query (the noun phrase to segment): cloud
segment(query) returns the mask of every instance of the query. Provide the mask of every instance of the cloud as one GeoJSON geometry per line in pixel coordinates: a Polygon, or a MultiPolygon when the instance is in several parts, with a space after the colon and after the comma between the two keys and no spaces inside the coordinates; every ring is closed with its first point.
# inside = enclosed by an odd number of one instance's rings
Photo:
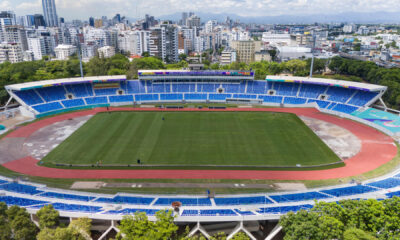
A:
{"type": "Polygon", "coordinates": [[[1,1],[0,4],[0,9],[7,10],[12,10],[12,5],[9,1],[5,0],[6,1],[1,1]]]}
{"type": "MultiPolygon", "coordinates": [[[[56,0],[56,3],[58,15],[68,19],[87,19],[91,16],[96,17],[106,16],[111,17],[118,13],[130,17],[142,17],[146,14],[158,16],[170,14],[183,11],[206,12],[232,14],[236,14],[242,16],[265,16],[288,15],[329,14],[355,11],[356,12],[366,12],[387,11],[391,12],[400,11],[400,5],[397,0],[295,0],[193,0],[56,0]]],[[[0,0],[0,9],[7,9],[14,8],[18,15],[31,14],[41,12],[41,0],[12,0],[12,2],[5,0],[0,0]]]]}
{"type": "Polygon", "coordinates": [[[42,9],[41,1],[40,0],[36,0],[36,1],[27,2],[23,2],[19,4],[15,7],[17,12],[21,11],[23,12],[38,13],[43,10],[42,9]]]}

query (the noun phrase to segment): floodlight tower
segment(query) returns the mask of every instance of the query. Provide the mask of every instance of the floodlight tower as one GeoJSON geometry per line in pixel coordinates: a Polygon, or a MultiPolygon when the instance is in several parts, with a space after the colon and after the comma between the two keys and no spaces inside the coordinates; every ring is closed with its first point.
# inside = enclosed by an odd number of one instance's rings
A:
{"type": "Polygon", "coordinates": [[[310,73],[309,78],[312,78],[313,73],[314,57],[314,51],[316,43],[316,37],[317,36],[313,35],[313,45],[311,51],[312,56],[310,69],[310,73]]]}

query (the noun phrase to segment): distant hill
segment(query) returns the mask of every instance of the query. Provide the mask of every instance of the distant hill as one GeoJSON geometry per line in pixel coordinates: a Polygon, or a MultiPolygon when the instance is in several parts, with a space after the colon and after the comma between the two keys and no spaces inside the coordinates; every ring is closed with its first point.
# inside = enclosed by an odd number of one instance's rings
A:
{"type": "MultiPolygon", "coordinates": [[[[400,13],[396,12],[370,12],[366,13],[358,12],[349,12],[333,14],[292,15],[267,16],[249,17],[243,17],[235,14],[219,13],[212,13],[196,12],[196,15],[200,17],[203,22],[212,19],[219,21],[225,21],[227,16],[234,20],[238,19],[244,23],[254,23],[277,24],[289,24],[294,23],[298,24],[303,23],[308,24],[317,22],[322,23],[348,22],[355,23],[400,23],[400,13]]],[[[163,20],[169,20],[178,21],[181,17],[181,13],[174,13],[176,14],[165,15],[156,17],[163,20]]]]}

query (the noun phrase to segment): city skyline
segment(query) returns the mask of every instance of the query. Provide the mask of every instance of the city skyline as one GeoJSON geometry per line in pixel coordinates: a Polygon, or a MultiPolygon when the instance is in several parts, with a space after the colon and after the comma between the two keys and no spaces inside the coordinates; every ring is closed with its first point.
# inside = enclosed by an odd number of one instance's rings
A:
{"type": "MultiPolygon", "coordinates": [[[[323,0],[280,0],[274,1],[266,0],[262,1],[248,0],[224,0],[216,2],[209,0],[202,1],[176,0],[163,1],[159,0],[145,1],[141,0],[135,1],[111,0],[102,1],[98,0],[74,1],[60,0],[56,0],[57,11],[59,16],[68,20],[77,19],[86,20],[90,15],[95,17],[106,16],[110,17],[118,13],[124,15],[130,18],[142,18],[146,13],[159,17],[173,14],[184,11],[192,11],[213,14],[235,15],[243,17],[254,17],[286,15],[301,16],[319,14],[333,15],[351,11],[363,13],[381,12],[395,12],[400,11],[400,6],[396,0],[371,0],[365,1],[359,0],[353,1],[339,0],[335,1],[331,0],[327,1],[323,0]],[[163,7],[154,7],[156,6],[165,6],[163,7]]],[[[42,0],[2,0],[0,3],[0,9],[5,10],[12,10],[18,15],[24,15],[44,12],[42,11],[42,0]]]]}

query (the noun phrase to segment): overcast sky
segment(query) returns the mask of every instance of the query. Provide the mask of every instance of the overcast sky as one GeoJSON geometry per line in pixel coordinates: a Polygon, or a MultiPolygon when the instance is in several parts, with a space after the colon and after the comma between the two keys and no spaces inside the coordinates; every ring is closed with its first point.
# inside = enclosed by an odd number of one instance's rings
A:
{"type": "MultiPolygon", "coordinates": [[[[57,11],[59,16],[68,20],[75,19],[86,19],[90,16],[98,17],[103,16],[111,17],[117,13],[133,18],[142,17],[147,13],[158,16],[185,11],[223,13],[227,15],[233,13],[242,16],[263,16],[290,15],[325,14],[330,14],[353,11],[356,12],[372,12],[377,11],[400,12],[400,0],[56,0],[57,11]]],[[[0,0],[0,10],[13,10],[18,15],[24,15],[38,13],[42,13],[41,0],[0,0]]]]}

